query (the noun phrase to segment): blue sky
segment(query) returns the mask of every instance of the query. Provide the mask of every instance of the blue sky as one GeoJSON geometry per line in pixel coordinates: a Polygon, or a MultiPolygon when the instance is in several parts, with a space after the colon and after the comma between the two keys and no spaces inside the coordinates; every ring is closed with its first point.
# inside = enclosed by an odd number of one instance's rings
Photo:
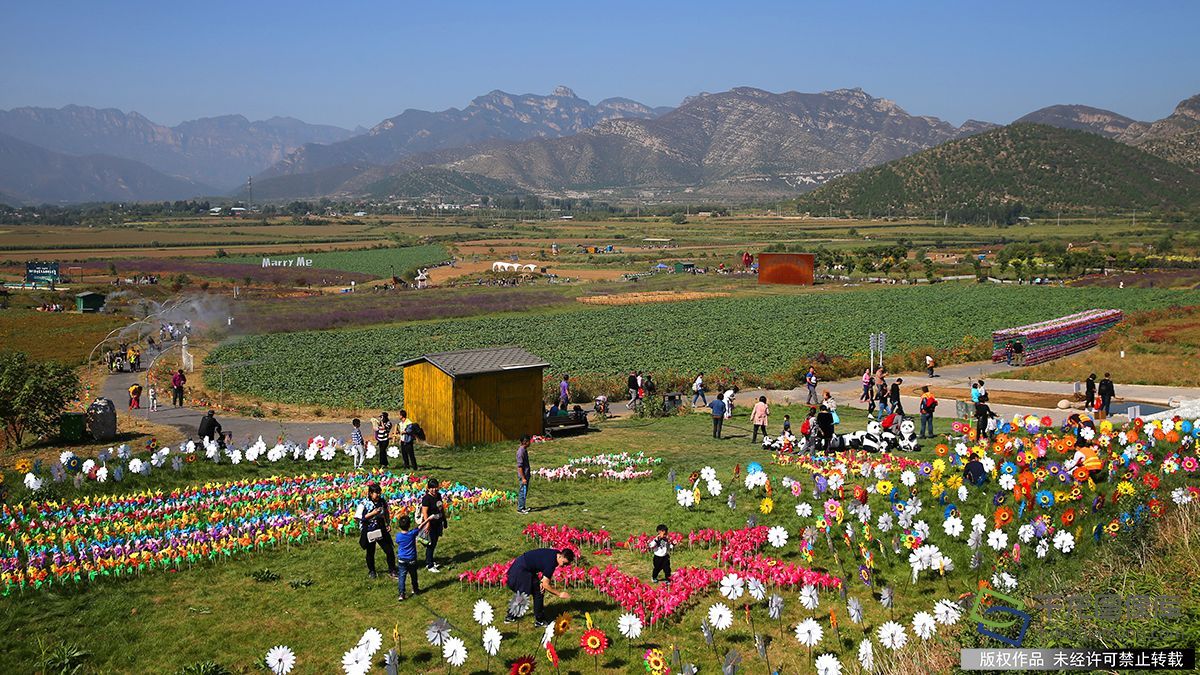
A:
{"type": "Polygon", "coordinates": [[[911,113],[938,116],[958,124],[970,117],[1003,123],[1053,103],[1085,103],[1149,121],[1167,115],[1178,101],[1200,92],[1200,53],[1196,40],[1200,2],[1066,2],[655,2],[324,2],[223,2],[9,2],[0,8],[5,29],[0,52],[0,108],[78,104],[134,110],[166,125],[210,114],[241,113],[252,119],[288,114],[311,122],[370,126],[407,108],[439,109],[464,106],[474,97],[491,90],[546,93],[563,83],[591,101],[619,95],[654,105],[676,105],[687,95],[745,85],[776,91],[813,91],[860,86],[872,95],[892,99],[911,113]]]}

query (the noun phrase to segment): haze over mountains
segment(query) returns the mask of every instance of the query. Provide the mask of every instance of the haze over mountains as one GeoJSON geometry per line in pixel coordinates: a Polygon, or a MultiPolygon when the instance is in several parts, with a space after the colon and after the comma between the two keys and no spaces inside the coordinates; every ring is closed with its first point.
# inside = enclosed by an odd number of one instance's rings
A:
{"type": "MultiPolygon", "coordinates": [[[[677,109],[655,108],[617,97],[591,104],[564,86],[547,95],[489,92],[463,108],[431,112],[409,109],[362,133],[280,117],[254,122],[237,115],[198,119],[167,128],[136,113],[77,106],[0,110],[0,199],[25,203],[173,199],[233,194],[253,174],[255,200],[342,196],[382,199],[436,195],[468,198],[472,192],[498,193],[512,191],[628,197],[747,199],[797,195],[836,177],[877,166],[992,129],[993,123],[970,121],[958,127],[934,117],[912,115],[893,102],[853,88],[816,93],[774,93],[747,87],[687,98],[677,109]]],[[[1056,105],[1032,112],[1017,121],[1090,132],[1146,151],[1191,170],[1200,170],[1200,95],[1181,102],[1172,115],[1151,124],[1083,105],[1056,105]]]]}

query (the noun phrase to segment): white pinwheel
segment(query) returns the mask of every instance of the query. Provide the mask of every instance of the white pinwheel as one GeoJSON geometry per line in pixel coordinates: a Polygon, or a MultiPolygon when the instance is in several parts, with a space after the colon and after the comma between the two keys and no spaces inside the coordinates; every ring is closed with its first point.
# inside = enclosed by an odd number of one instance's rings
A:
{"type": "Polygon", "coordinates": [[[678,489],[676,492],[676,497],[678,504],[684,508],[689,509],[694,505],[694,496],[692,491],[687,489],[678,489]]]}
{"type": "Polygon", "coordinates": [[[550,621],[545,627],[543,634],[541,643],[543,648],[552,643],[555,636],[556,624],[554,621],[550,621]]]}
{"type": "Polygon", "coordinates": [[[768,530],[768,542],[775,548],[781,548],[787,545],[789,536],[786,528],[777,525],[772,527],[768,530]]]}
{"type": "Polygon", "coordinates": [[[494,613],[492,606],[484,599],[480,599],[473,605],[473,615],[474,619],[479,625],[484,626],[490,625],[493,621],[494,613]]]}
{"type": "Polygon", "coordinates": [[[296,659],[293,651],[288,647],[281,644],[270,649],[267,653],[265,659],[265,663],[274,675],[285,675],[291,671],[295,664],[296,659]]]}
{"type": "Polygon", "coordinates": [[[636,639],[640,636],[643,625],[641,619],[632,613],[627,613],[620,616],[618,623],[618,629],[622,636],[630,640],[636,639]]]}
{"type": "Polygon", "coordinates": [[[704,481],[709,482],[716,480],[717,474],[714,468],[710,466],[704,466],[700,472],[700,476],[704,481]]]}
{"type": "Polygon", "coordinates": [[[383,637],[381,632],[377,629],[372,627],[366,630],[358,643],[358,647],[362,648],[366,652],[368,656],[372,656],[379,650],[382,645],[383,637]]]}
{"type": "Polygon", "coordinates": [[[1031,541],[1035,535],[1035,527],[1031,524],[1027,523],[1020,526],[1017,533],[1018,539],[1023,543],[1027,543],[1031,541]]]}
{"type": "Polygon", "coordinates": [[[729,607],[722,603],[714,603],[709,609],[707,615],[710,624],[716,629],[722,631],[726,630],[733,625],[733,614],[729,607]]]}
{"type": "Polygon", "coordinates": [[[799,502],[795,508],[797,516],[803,518],[807,518],[811,516],[813,511],[812,505],[806,502],[799,502]]]}
{"type": "Polygon", "coordinates": [[[834,654],[827,653],[817,657],[815,664],[818,675],[841,675],[842,671],[842,665],[834,654]]]}
{"type": "Polygon", "coordinates": [[[949,516],[943,523],[943,529],[948,536],[956,538],[962,534],[964,527],[962,520],[957,516],[949,516]]]}
{"type": "Polygon", "coordinates": [[[1075,540],[1073,534],[1065,530],[1061,530],[1053,537],[1053,546],[1063,554],[1069,554],[1075,547],[1075,540]]]}
{"type": "Polygon", "coordinates": [[[747,580],[747,589],[751,597],[756,601],[760,601],[764,599],[766,595],[766,588],[762,581],[752,577],[747,580]]]}
{"type": "Polygon", "coordinates": [[[1038,559],[1045,558],[1050,548],[1050,543],[1049,539],[1043,538],[1038,541],[1035,551],[1035,553],[1038,559]]]}
{"type": "Polygon", "coordinates": [[[907,642],[907,635],[903,626],[893,621],[888,621],[880,626],[877,633],[879,639],[882,645],[893,651],[904,647],[907,642]]]}
{"type": "Polygon", "coordinates": [[[1006,548],[1008,543],[1008,535],[1003,530],[995,529],[989,533],[987,540],[988,545],[994,550],[998,551],[1006,548]]]}
{"type": "Polygon", "coordinates": [[[910,470],[906,470],[901,473],[900,477],[901,483],[907,487],[913,486],[916,482],[916,476],[914,472],[910,470]]]}
{"type": "Polygon", "coordinates": [[[873,672],[873,645],[869,637],[863,639],[860,644],[858,651],[858,659],[863,672],[869,673],[873,672]]]}
{"type": "Polygon", "coordinates": [[[722,578],[719,585],[721,595],[727,599],[732,600],[737,600],[744,594],[744,580],[735,573],[729,573],[722,578]]]}
{"type": "Polygon", "coordinates": [[[801,644],[809,648],[813,647],[820,643],[823,637],[823,629],[815,620],[810,617],[799,623],[795,630],[795,637],[801,644]]]}
{"type": "Polygon", "coordinates": [[[936,630],[935,621],[934,617],[926,611],[916,612],[913,618],[912,626],[915,634],[923,640],[927,640],[931,638],[936,630]]]}
{"type": "Polygon", "coordinates": [[[484,631],[482,638],[483,646],[486,653],[490,656],[496,656],[499,650],[503,637],[501,632],[494,626],[488,626],[484,631]]]}
{"type": "Polygon", "coordinates": [[[955,625],[961,617],[962,611],[958,605],[951,601],[946,599],[942,599],[937,602],[934,607],[934,616],[936,621],[944,625],[955,625]]]}
{"type": "Polygon", "coordinates": [[[450,637],[445,642],[443,646],[443,657],[446,662],[455,667],[459,667],[463,665],[467,658],[467,650],[464,641],[457,637],[450,637]]]}
{"type": "Polygon", "coordinates": [[[360,647],[356,646],[348,651],[343,655],[342,664],[344,671],[347,675],[364,675],[369,671],[371,664],[371,657],[360,647]]]}
{"type": "Polygon", "coordinates": [[[723,484],[718,480],[713,480],[707,481],[706,487],[711,496],[716,497],[721,496],[723,489],[723,484]]]}
{"type": "Polygon", "coordinates": [[[819,604],[819,597],[815,585],[811,584],[805,584],[802,588],[800,594],[800,602],[805,608],[811,611],[815,610],[819,604]]]}

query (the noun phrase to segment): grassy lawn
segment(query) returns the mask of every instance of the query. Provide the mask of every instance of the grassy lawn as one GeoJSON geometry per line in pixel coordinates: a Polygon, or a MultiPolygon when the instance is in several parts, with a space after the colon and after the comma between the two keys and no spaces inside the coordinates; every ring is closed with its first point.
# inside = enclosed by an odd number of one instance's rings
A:
{"type": "MultiPolygon", "coordinates": [[[[770,465],[771,456],[749,440],[747,415],[742,411],[726,428],[727,440],[711,440],[707,415],[602,423],[598,432],[532,446],[532,466],[559,466],[569,457],[605,452],[642,451],[664,459],[651,478],[634,482],[548,481],[535,477],[529,493],[530,516],[517,514],[510,506],[453,519],[437,551],[443,572],[421,575],[424,593],[400,605],[391,579],[367,580],[356,538],[336,538],[289,549],[281,548],[184,571],[99,583],[87,588],[28,592],[0,599],[0,672],[31,672],[40,641],[74,641],[92,653],[87,663],[98,672],[173,672],[187,664],[211,659],[236,672],[258,672],[255,665],[272,645],[287,644],[297,652],[296,673],[338,673],[341,656],[372,625],[384,632],[386,650],[398,625],[403,655],[399,672],[441,672],[446,663],[423,639],[425,625],[444,616],[467,645],[470,657],[460,673],[484,672],[485,658],[470,608],[481,597],[501,612],[509,594],[499,588],[472,589],[457,582],[458,573],[503,561],[538,545],[522,536],[522,528],[533,522],[609,530],[617,542],[665,523],[676,533],[702,528],[737,529],[753,515],[761,525],[786,527],[791,536],[787,547],[761,551],[786,562],[802,563],[797,546],[802,528],[813,521],[797,517],[795,504],[806,500],[818,515],[828,494],[813,498],[811,474],[798,467],[770,465]],[[679,483],[706,465],[713,466],[726,489],[720,498],[705,497],[690,511],[678,506],[667,473],[674,469],[679,483]],[[758,512],[762,489],[749,492],[732,474],[752,461],[763,462],[774,486],[775,510],[767,516],[758,512]],[[278,582],[258,583],[249,574],[268,566],[280,575],[278,582]],[[786,475],[802,482],[806,491],[799,500],[781,485],[786,475]],[[311,578],[312,586],[292,589],[287,581],[311,578]],[[735,510],[725,504],[730,492],[737,498],[735,510]]],[[[892,615],[909,629],[909,646],[890,658],[876,642],[876,659],[896,672],[940,672],[956,662],[958,645],[971,646],[979,639],[963,621],[924,643],[911,633],[911,616],[918,610],[930,611],[935,601],[970,592],[977,584],[964,538],[952,539],[942,532],[943,507],[929,495],[929,481],[917,482],[925,506],[919,517],[931,526],[930,540],[954,560],[956,569],[943,580],[928,571],[912,586],[906,557],[884,546],[872,588],[857,579],[858,562],[833,529],[833,543],[848,571],[847,594],[864,602],[866,625],[872,632],[892,615]],[[877,600],[884,584],[895,589],[895,607],[888,611],[877,600]]],[[[598,668],[612,672],[642,672],[639,652],[651,645],[680,648],[684,658],[713,673],[713,652],[704,642],[698,627],[710,603],[734,604],[735,624],[716,638],[721,655],[733,647],[744,656],[746,673],[763,671],[741,603],[725,602],[714,588],[694,596],[675,616],[635,641],[633,662],[626,659],[628,645],[616,629],[621,609],[610,599],[589,588],[575,588],[569,601],[547,599],[548,614],[571,613],[577,625],[557,643],[564,673],[591,673],[595,663],[579,649],[580,624],[587,611],[613,642],[598,668]]],[[[864,630],[850,622],[837,592],[823,592],[815,613],[802,608],[795,589],[779,589],[786,602],[781,626],[768,619],[764,602],[750,608],[757,631],[775,638],[768,650],[772,667],[786,673],[812,672],[807,651],[791,637],[795,623],[814,615],[826,633],[815,653],[836,652],[849,671],[864,630]],[[840,633],[830,626],[829,609],[836,610],[840,633]]],[[[503,488],[514,486],[513,443],[457,450],[417,449],[423,473],[469,485],[503,488]]],[[[1093,562],[1118,553],[1121,544],[1092,544],[1087,519],[1075,553],[1036,560],[1031,544],[1014,572],[1021,584],[1016,594],[1028,602],[1044,588],[1071,588],[1093,562]]],[[[160,489],[226,479],[272,475],[291,466],[213,465],[201,461],[178,474],[161,469],[150,477],[83,488],[86,493],[160,489]]],[[[504,635],[499,659],[492,659],[493,673],[524,653],[538,656],[540,673],[548,669],[529,618],[515,625],[499,625],[504,635]]],[[[611,557],[585,551],[583,566],[614,566],[649,580],[649,556],[617,548],[611,557]]],[[[712,567],[714,551],[684,546],[677,547],[672,566],[712,567]]],[[[961,509],[969,531],[970,516],[982,512],[991,524],[992,496],[974,490],[961,509]]],[[[818,535],[812,567],[842,577],[841,567],[818,535]]],[[[1126,624],[1108,627],[1110,645],[1138,642],[1126,624]]],[[[1191,583],[1183,606],[1191,618],[1197,617],[1196,590],[1191,583]]],[[[862,412],[846,411],[842,426],[856,430],[863,425],[862,412]]],[[[784,411],[801,420],[800,409],[773,409],[771,431],[777,431],[784,411]]],[[[872,521],[887,509],[886,497],[871,494],[872,521]]],[[[1163,552],[1159,564],[1194,554],[1178,547],[1163,552]]],[[[1139,582],[1164,586],[1185,568],[1139,582]]],[[[984,545],[984,578],[990,575],[995,553],[984,545]]],[[[1043,646],[1051,633],[1031,629],[1029,641],[1043,646]]],[[[348,460],[340,454],[332,467],[348,470],[348,460]]],[[[1108,574],[1102,581],[1116,585],[1123,580],[1108,574]]],[[[939,421],[938,433],[948,433],[948,422],[939,421]]],[[[929,447],[916,458],[934,459],[929,447]]]]}

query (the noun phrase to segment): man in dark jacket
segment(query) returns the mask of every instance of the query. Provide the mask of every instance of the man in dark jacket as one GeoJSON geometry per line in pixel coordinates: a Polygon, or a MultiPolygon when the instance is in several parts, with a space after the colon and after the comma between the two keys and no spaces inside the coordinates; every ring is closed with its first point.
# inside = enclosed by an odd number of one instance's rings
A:
{"type": "Polygon", "coordinates": [[[206,415],[202,418],[198,428],[198,434],[202,440],[220,440],[222,436],[222,427],[215,418],[215,411],[209,410],[206,415]]]}
{"type": "Polygon", "coordinates": [[[822,404],[815,418],[818,434],[818,451],[825,453],[829,452],[831,441],[834,435],[835,426],[832,414],[824,404],[822,404]]]}
{"type": "Polygon", "coordinates": [[[903,382],[903,378],[896,378],[891,385],[889,395],[889,400],[893,413],[902,418],[905,416],[901,401],[901,385],[903,382]]]}
{"type": "Polygon", "coordinates": [[[1085,399],[1087,410],[1091,411],[1094,410],[1094,406],[1096,391],[1096,373],[1091,373],[1086,380],[1085,385],[1085,399]]]}
{"type": "Polygon", "coordinates": [[[1111,401],[1115,394],[1114,382],[1110,379],[1110,373],[1105,372],[1103,379],[1099,383],[1098,392],[1104,417],[1109,417],[1111,401]]]}

